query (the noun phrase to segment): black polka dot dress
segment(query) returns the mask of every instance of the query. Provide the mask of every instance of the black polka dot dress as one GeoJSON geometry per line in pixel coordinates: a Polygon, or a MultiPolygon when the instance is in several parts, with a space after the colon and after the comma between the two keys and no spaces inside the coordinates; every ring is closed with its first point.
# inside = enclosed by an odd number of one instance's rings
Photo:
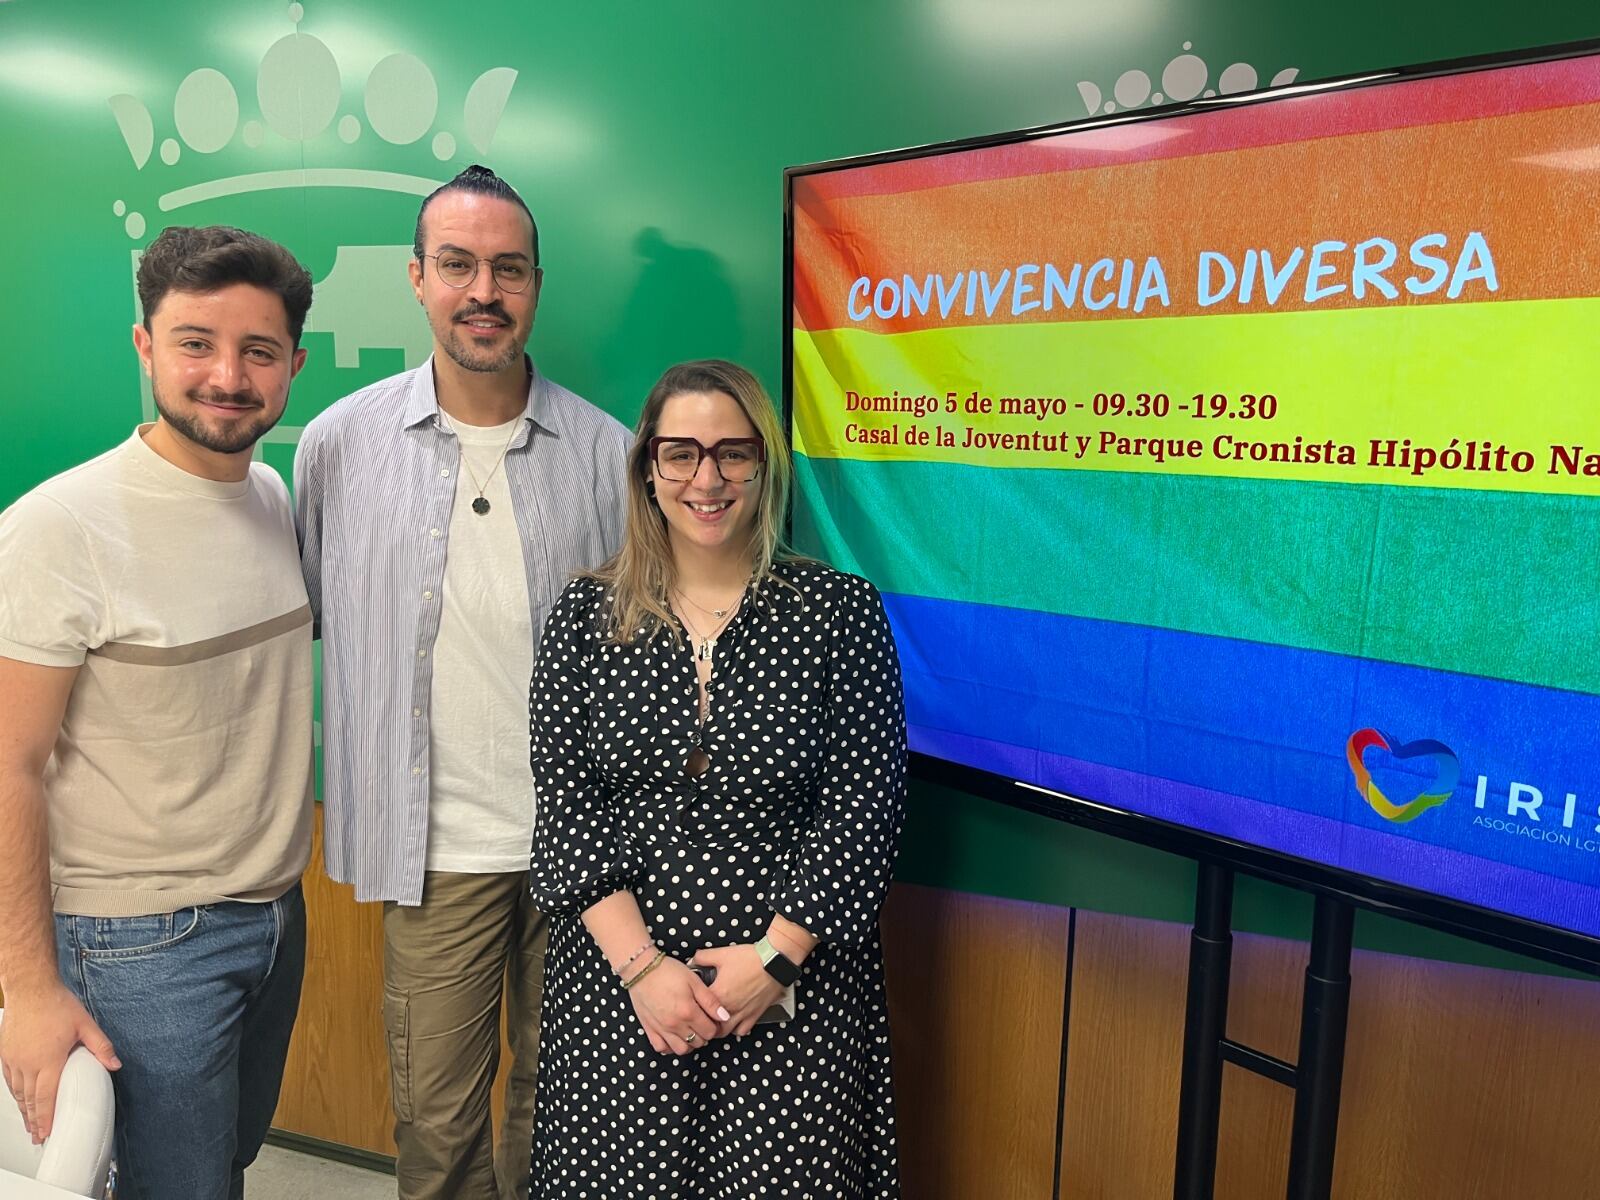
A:
{"type": "Polygon", "coordinates": [[[697,725],[697,681],[688,644],[667,634],[621,646],[600,633],[609,602],[600,584],[580,579],[565,589],[546,624],[530,700],[537,811],[532,863],[534,901],[551,914],[532,1170],[533,1200],[672,1200],[899,1196],[888,1029],[877,918],[891,875],[904,800],[905,730],[898,661],[880,598],[870,584],[817,563],[786,563],[751,593],[716,645],[709,715],[700,736],[712,767],[697,779],[683,771],[697,725]],[[622,887],[632,890],[657,945],[684,961],[700,949],[758,940],[776,910],[820,938],[797,983],[794,1019],[714,1042],[683,1058],[656,1053],[579,914],[622,887]]]}

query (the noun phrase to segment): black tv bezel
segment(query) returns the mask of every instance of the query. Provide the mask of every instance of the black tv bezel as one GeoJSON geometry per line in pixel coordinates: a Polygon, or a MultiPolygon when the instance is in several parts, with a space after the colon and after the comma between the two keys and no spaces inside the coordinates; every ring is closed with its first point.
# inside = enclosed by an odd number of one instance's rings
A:
{"type": "MultiPolygon", "coordinates": [[[[1299,890],[1344,900],[1355,906],[1586,973],[1600,975],[1600,938],[1182,825],[1088,798],[1070,795],[951,760],[913,752],[910,771],[914,778],[959,790],[1202,862],[1208,862],[1299,890]]],[[[1600,55],[1599,37],[1554,45],[1450,59],[1185,102],[787,167],[784,171],[783,219],[781,395],[784,429],[793,430],[793,258],[793,185],[801,177],[1017,143],[1064,134],[1274,102],[1286,98],[1600,55]]]]}

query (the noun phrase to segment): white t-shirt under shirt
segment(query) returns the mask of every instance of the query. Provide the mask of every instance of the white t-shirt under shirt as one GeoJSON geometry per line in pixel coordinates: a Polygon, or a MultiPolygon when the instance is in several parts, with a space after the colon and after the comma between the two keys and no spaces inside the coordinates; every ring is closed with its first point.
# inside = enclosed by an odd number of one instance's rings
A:
{"type": "Polygon", "coordinates": [[[497,427],[473,427],[448,419],[462,450],[448,539],[440,625],[435,645],[430,710],[430,796],[426,870],[471,873],[524,872],[529,866],[534,808],[529,750],[528,699],[534,651],[522,545],[501,455],[522,415],[497,427]],[[471,508],[482,482],[490,509],[482,516],[471,508]]]}

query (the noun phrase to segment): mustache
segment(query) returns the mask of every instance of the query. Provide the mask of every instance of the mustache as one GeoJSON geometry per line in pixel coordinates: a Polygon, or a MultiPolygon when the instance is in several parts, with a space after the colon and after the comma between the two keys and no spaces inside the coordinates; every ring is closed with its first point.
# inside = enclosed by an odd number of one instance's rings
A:
{"type": "Polygon", "coordinates": [[[488,316],[513,326],[514,322],[499,300],[484,304],[474,300],[453,315],[453,321],[464,321],[476,316],[488,316]]]}
{"type": "Polygon", "coordinates": [[[252,389],[247,388],[234,392],[227,392],[211,388],[194,388],[186,392],[187,397],[194,402],[237,406],[242,407],[264,407],[264,400],[252,389]]]}

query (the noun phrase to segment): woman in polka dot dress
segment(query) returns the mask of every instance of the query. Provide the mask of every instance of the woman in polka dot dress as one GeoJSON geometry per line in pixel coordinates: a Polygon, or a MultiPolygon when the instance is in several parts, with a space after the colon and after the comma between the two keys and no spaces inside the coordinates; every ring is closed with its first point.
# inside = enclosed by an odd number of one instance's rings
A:
{"type": "Polygon", "coordinates": [[[530,701],[537,811],[532,863],[534,899],[551,914],[532,1174],[534,1200],[660,1200],[899,1196],[888,1035],[878,923],[903,814],[905,734],[898,660],[878,593],[864,580],[785,554],[778,537],[793,468],[771,402],[748,371],[711,360],[671,368],[648,396],[631,455],[626,545],[608,565],[564,590],[546,625],[530,701]],[[792,982],[792,1017],[764,1020],[792,982]],[[691,967],[716,972],[708,986],[691,967]]]}

